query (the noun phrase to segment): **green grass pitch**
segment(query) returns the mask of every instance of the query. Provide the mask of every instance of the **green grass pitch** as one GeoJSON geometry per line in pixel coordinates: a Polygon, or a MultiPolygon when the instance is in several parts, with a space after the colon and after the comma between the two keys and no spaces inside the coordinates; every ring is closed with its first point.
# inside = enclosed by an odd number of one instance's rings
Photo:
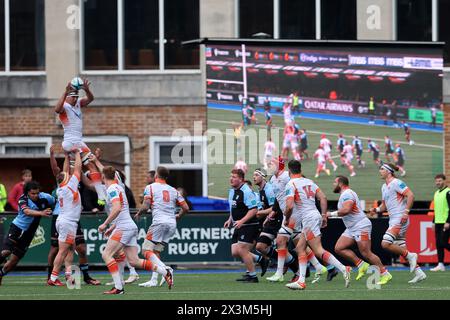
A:
{"type": "MultiPolygon", "coordinates": [[[[341,275],[336,276],[331,282],[321,281],[316,284],[310,284],[311,278],[307,278],[307,289],[303,291],[293,291],[286,288],[283,283],[270,283],[260,278],[260,283],[241,283],[234,281],[241,275],[237,273],[222,273],[206,274],[202,273],[182,274],[175,273],[174,286],[171,291],[166,287],[144,288],[140,287],[136,284],[125,285],[125,294],[118,296],[106,296],[101,293],[111,288],[104,285],[98,286],[92,286],[82,285],[80,290],[70,290],[65,287],[50,287],[45,285],[45,276],[8,276],[3,279],[3,284],[0,288],[0,300],[112,300],[116,299],[125,300],[264,300],[362,300],[379,299],[383,300],[402,299],[412,299],[429,300],[450,299],[450,272],[428,273],[428,277],[426,280],[414,285],[406,283],[413,277],[408,271],[391,271],[393,278],[391,282],[379,289],[367,290],[366,283],[367,276],[361,280],[357,281],[353,280],[356,274],[352,272],[352,281],[349,288],[344,288],[344,282],[341,275]]],[[[112,280],[107,274],[94,275],[104,283],[112,280]]],[[[149,276],[141,273],[141,282],[148,280],[149,276]]],[[[270,276],[273,271],[266,273],[270,276]]]]}
{"type": "MultiPolygon", "coordinates": [[[[412,130],[411,138],[416,143],[411,146],[406,143],[403,129],[390,127],[372,126],[338,122],[300,118],[296,118],[297,123],[308,131],[309,153],[313,155],[319,143],[321,133],[326,133],[333,144],[332,156],[338,155],[335,148],[338,133],[344,134],[347,141],[351,142],[354,135],[358,135],[362,140],[365,148],[362,159],[366,162],[366,168],[356,168],[356,159],[352,160],[358,174],[350,179],[351,187],[359,194],[360,198],[369,201],[381,198],[381,188],[382,182],[379,176],[377,167],[373,161],[372,154],[367,152],[367,138],[375,139],[380,148],[380,159],[385,161],[384,150],[384,136],[388,134],[395,143],[400,143],[406,154],[406,160],[405,169],[407,173],[405,177],[401,178],[405,181],[415,194],[417,200],[430,200],[434,191],[434,176],[442,171],[443,161],[442,133],[412,130]]],[[[212,196],[226,198],[229,190],[229,175],[233,164],[208,163],[208,195],[212,196]]],[[[241,119],[241,113],[232,111],[208,108],[208,130],[217,129],[224,133],[226,129],[232,129],[232,123],[239,123],[241,119]]],[[[334,176],[338,174],[350,175],[345,167],[340,167],[329,177],[322,174],[316,181],[329,199],[336,200],[338,196],[332,193],[332,181],[334,176]]],[[[212,155],[216,157],[227,156],[236,159],[235,151],[232,147],[221,150],[208,150],[208,156],[212,155]]],[[[312,160],[302,161],[304,174],[308,177],[313,178],[315,173],[316,161],[312,160]]],[[[250,151],[249,143],[245,145],[245,158],[249,167],[247,178],[251,179],[251,174],[253,170],[261,166],[261,161],[253,165],[248,162],[250,151]]],[[[273,132],[278,129],[281,138],[284,123],[282,117],[275,115],[273,119],[273,132]]],[[[252,125],[248,128],[265,129],[264,113],[257,113],[258,123],[263,125],[252,125]]],[[[258,160],[262,157],[265,138],[262,134],[264,141],[258,141],[258,145],[262,145],[258,151],[259,155],[258,160]]],[[[216,138],[210,133],[208,144],[214,143],[216,138]]],[[[340,164],[339,158],[334,158],[336,164],[340,164]]],[[[281,150],[282,139],[277,146],[281,150]]],[[[332,168],[328,163],[327,167],[332,168]]]]}

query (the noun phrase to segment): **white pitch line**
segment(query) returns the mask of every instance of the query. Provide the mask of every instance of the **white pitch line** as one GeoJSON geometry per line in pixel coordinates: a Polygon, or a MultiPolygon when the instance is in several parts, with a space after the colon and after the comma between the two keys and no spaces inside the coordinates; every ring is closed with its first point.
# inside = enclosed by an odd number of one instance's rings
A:
{"type": "MultiPolygon", "coordinates": [[[[266,293],[270,294],[274,292],[263,290],[235,290],[225,291],[221,290],[213,291],[174,291],[176,290],[168,291],[150,291],[142,288],[142,292],[126,292],[126,295],[159,295],[168,294],[172,295],[179,294],[202,294],[206,296],[209,294],[221,294],[228,293],[232,294],[237,293],[248,293],[252,294],[257,293],[266,293]]],[[[66,296],[70,294],[70,296],[79,296],[100,295],[102,292],[90,292],[86,294],[76,293],[82,291],[82,289],[78,290],[74,289],[75,290],[69,290],[65,293],[50,293],[46,292],[31,294],[0,294],[0,297],[31,297],[42,296],[49,297],[66,296]]],[[[432,288],[385,288],[378,290],[372,292],[383,292],[389,291],[393,292],[398,291],[450,291],[450,287],[432,288]]],[[[355,289],[343,289],[313,289],[305,291],[313,293],[318,292],[338,292],[342,293],[349,292],[354,292],[371,291],[367,288],[355,289]]],[[[282,286],[280,289],[284,289],[282,286]]]]}
{"type": "MultiPolygon", "coordinates": [[[[309,130],[307,130],[307,133],[311,133],[317,135],[326,134],[326,135],[338,137],[339,134],[328,132],[324,132],[309,130]]],[[[443,146],[434,145],[428,144],[424,144],[416,143],[413,145],[417,146],[426,147],[430,148],[443,149],[443,146]]],[[[208,119],[208,121],[217,122],[215,123],[232,124],[236,122],[218,120],[212,119],[208,119]]],[[[374,141],[383,142],[384,142],[384,139],[374,138],[369,137],[359,136],[359,138],[366,140],[370,139],[374,141]]],[[[406,144],[406,142],[405,141],[393,140],[394,143],[406,144]]],[[[271,127],[274,129],[283,130],[283,128],[276,126],[271,127]]],[[[263,128],[267,127],[264,125],[252,125],[254,126],[263,128]]],[[[354,137],[349,135],[344,135],[344,137],[350,138],[354,137]]],[[[243,133],[242,136],[245,136],[245,133],[243,133]]],[[[228,134],[230,133],[226,133],[224,134],[228,134]]]]}

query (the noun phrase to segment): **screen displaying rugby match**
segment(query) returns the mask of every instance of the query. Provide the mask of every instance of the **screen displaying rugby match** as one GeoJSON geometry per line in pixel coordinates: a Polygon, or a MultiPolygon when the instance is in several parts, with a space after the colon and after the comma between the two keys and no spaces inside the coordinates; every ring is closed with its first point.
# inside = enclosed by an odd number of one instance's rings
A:
{"type": "Polygon", "coordinates": [[[442,171],[442,75],[443,65],[442,50],[431,47],[398,46],[380,45],[363,47],[346,44],[329,46],[316,46],[309,44],[289,47],[240,45],[222,45],[208,44],[205,48],[207,77],[208,127],[210,132],[209,151],[209,196],[225,197],[229,186],[227,178],[231,169],[237,164],[247,168],[246,178],[250,180],[254,169],[265,166],[270,172],[270,158],[301,159],[304,174],[314,179],[331,200],[338,197],[332,193],[332,178],[339,174],[348,175],[363,200],[370,201],[381,198],[381,181],[377,170],[384,161],[396,164],[399,170],[395,173],[407,182],[416,193],[419,200],[429,198],[433,181],[429,177],[442,171]],[[223,151],[217,152],[218,131],[223,133],[223,151]],[[271,153],[267,142],[269,138],[275,145],[271,153]]]}

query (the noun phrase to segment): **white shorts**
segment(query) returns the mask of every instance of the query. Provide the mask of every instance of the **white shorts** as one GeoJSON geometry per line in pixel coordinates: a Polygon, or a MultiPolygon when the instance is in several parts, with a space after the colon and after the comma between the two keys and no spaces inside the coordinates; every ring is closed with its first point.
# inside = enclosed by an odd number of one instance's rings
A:
{"type": "Polygon", "coordinates": [[[174,223],[160,223],[156,224],[153,224],[149,227],[146,238],[146,241],[151,241],[154,243],[163,243],[167,244],[171,238],[175,235],[176,229],[176,224],[174,223]]]}
{"type": "Polygon", "coordinates": [[[325,152],[324,158],[325,156],[325,161],[331,159],[331,151],[330,151],[326,153],[325,152]]]}
{"type": "Polygon", "coordinates": [[[407,230],[410,223],[409,217],[407,221],[403,226],[401,222],[402,215],[397,215],[395,216],[390,216],[389,219],[389,227],[387,231],[385,232],[393,236],[394,239],[397,240],[405,239],[407,230]]]}
{"type": "Polygon", "coordinates": [[[308,241],[313,239],[321,235],[322,218],[320,214],[315,214],[313,215],[308,217],[304,217],[302,220],[302,233],[308,241]]]}
{"type": "Polygon", "coordinates": [[[137,241],[138,231],[137,227],[132,229],[123,229],[123,230],[117,227],[113,230],[113,231],[109,238],[111,240],[117,241],[124,245],[124,246],[129,247],[133,246],[139,248],[137,241]]]}
{"type": "Polygon", "coordinates": [[[292,117],[292,116],[288,118],[285,117],[284,120],[286,126],[292,126],[295,122],[293,118],[292,117]]]}
{"type": "Polygon", "coordinates": [[[353,239],[357,242],[362,241],[367,241],[371,239],[372,224],[368,218],[366,218],[358,222],[353,226],[351,228],[347,228],[342,235],[342,236],[353,239]]]}
{"type": "Polygon", "coordinates": [[[295,237],[302,232],[302,228],[301,219],[298,215],[292,214],[290,218],[289,225],[285,227],[284,221],[285,223],[285,217],[283,217],[283,220],[282,225],[278,232],[278,235],[285,237],[293,238],[295,237]]]}
{"type": "Polygon", "coordinates": [[[291,140],[289,139],[284,139],[283,144],[283,148],[290,148],[291,146],[291,140]]]}
{"type": "Polygon", "coordinates": [[[74,222],[64,220],[60,219],[57,219],[56,222],[55,226],[58,233],[58,241],[66,243],[70,245],[74,245],[77,231],[78,224],[74,222]]]}
{"type": "Polygon", "coordinates": [[[74,148],[78,148],[79,149],[81,153],[85,153],[90,152],[90,150],[86,144],[83,141],[79,140],[78,141],[74,140],[64,140],[62,143],[62,145],[63,149],[67,152],[71,152],[74,148]]]}

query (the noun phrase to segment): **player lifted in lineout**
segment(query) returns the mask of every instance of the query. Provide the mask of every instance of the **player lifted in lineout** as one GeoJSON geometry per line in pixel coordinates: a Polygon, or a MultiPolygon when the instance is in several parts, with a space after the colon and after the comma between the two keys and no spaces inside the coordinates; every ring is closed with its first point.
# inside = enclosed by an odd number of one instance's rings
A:
{"type": "Polygon", "coordinates": [[[101,175],[96,166],[89,162],[89,157],[91,152],[87,145],[83,141],[83,136],[82,132],[83,126],[83,118],[82,109],[86,107],[95,99],[90,89],[90,83],[87,79],[83,79],[81,87],[87,95],[79,100],[79,91],[74,88],[71,83],[68,83],[64,92],[60,99],[58,101],[54,109],[58,115],[64,130],[64,135],[62,145],[65,152],[69,152],[73,159],[73,155],[72,151],[76,148],[79,149],[81,154],[82,164],[85,165],[90,174],[89,177],[94,182],[94,186],[100,200],[105,200],[106,196],[101,185],[101,175]]]}

